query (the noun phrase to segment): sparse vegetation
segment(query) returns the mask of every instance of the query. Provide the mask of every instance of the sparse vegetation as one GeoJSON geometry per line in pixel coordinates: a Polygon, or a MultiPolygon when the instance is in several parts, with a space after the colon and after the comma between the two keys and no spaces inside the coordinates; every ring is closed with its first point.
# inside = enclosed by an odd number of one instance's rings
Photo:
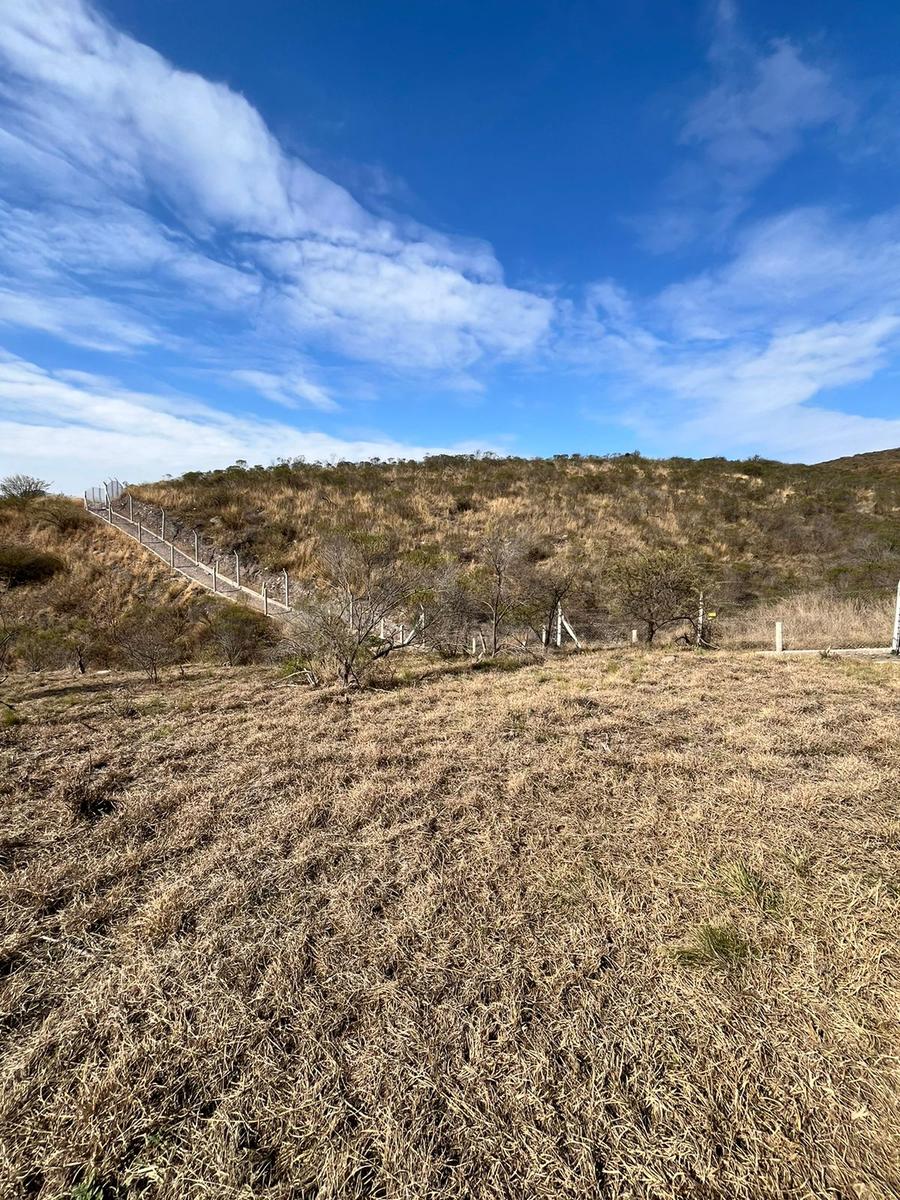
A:
{"type": "Polygon", "coordinates": [[[12,677],[10,697],[23,721],[0,732],[4,1038],[0,1062],[0,1174],[9,1197],[144,1196],[167,1200],[374,1200],[590,1200],[782,1200],[783,1196],[886,1197],[897,1193],[900,1120],[892,991],[897,981],[898,665],[635,652],[583,655],[505,671],[447,671],[410,657],[395,688],[351,694],[291,687],[274,668],[201,668],[156,685],[139,675],[12,677]]]}

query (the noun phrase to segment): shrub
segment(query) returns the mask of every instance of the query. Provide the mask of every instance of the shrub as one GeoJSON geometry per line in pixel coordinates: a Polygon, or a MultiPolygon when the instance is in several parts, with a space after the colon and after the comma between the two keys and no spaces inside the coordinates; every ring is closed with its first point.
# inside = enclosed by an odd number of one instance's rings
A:
{"type": "Polygon", "coordinates": [[[55,555],[37,551],[27,546],[17,545],[0,546],[0,583],[12,588],[29,584],[43,583],[65,568],[63,561],[55,555]]]}
{"type": "Polygon", "coordinates": [[[258,661],[276,640],[275,631],[271,621],[265,616],[243,605],[224,602],[216,605],[204,618],[206,640],[220,652],[229,666],[245,665],[258,661]]]}
{"type": "Polygon", "coordinates": [[[45,496],[50,486],[48,482],[39,478],[25,474],[12,474],[0,480],[0,499],[16,502],[25,502],[45,496]]]}

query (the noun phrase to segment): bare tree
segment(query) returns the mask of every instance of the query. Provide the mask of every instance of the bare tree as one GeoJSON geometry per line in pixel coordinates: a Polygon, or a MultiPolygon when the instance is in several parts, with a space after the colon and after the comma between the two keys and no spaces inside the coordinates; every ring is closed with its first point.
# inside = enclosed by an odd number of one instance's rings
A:
{"type": "Polygon", "coordinates": [[[488,647],[490,655],[495,657],[501,647],[503,631],[522,600],[521,577],[525,560],[526,544],[522,536],[497,525],[487,533],[479,546],[477,564],[468,581],[479,612],[479,618],[488,628],[488,647]]]}
{"type": "Polygon", "coordinates": [[[0,499],[15,502],[27,502],[45,496],[49,490],[50,483],[42,479],[25,474],[18,473],[7,476],[0,481],[0,499]]]}
{"type": "Polygon", "coordinates": [[[624,615],[645,625],[648,645],[652,643],[657,632],[664,627],[682,622],[694,623],[696,619],[696,600],[702,585],[699,568],[689,554],[682,550],[654,549],[637,554],[621,562],[615,572],[615,583],[619,605],[624,615]]]}
{"type": "Polygon", "coordinates": [[[310,678],[318,678],[321,672],[334,670],[344,687],[360,686],[376,664],[416,637],[422,640],[441,608],[440,571],[431,564],[400,556],[395,545],[388,539],[359,534],[332,537],[320,550],[320,577],[313,593],[298,609],[287,636],[287,645],[304,664],[310,678]]]}
{"type": "Polygon", "coordinates": [[[146,672],[151,681],[157,682],[161,667],[175,663],[181,658],[182,652],[183,625],[175,611],[170,608],[141,604],[134,607],[116,628],[114,635],[116,645],[125,659],[146,672]]]}

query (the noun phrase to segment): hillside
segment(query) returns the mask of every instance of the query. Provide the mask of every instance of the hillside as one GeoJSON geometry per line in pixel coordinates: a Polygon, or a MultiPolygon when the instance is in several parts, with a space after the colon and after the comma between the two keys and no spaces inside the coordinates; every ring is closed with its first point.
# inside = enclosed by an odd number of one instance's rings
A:
{"type": "Polygon", "coordinates": [[[896,1022],[890,1005],[898,973],[897,749],[900,679],[896,665],[653,654],[587,654],[509,673],[477,672],[353,697],[277,685],[271,670],[197,671],[157,688],[132,675],[93,680],[18,678],[12,698],[22,722],[0,733],[0,801],[3,805],[3,1047],[0,1063],[0,1170],[11,1197],[68,1198],[399,1200],[783,1200],[784,1196],[889,1197],[900,1189],[896,1022]]]}
{"type": "Polygon", "coordinates": [[[52,667],[80,661],[92,667],[106,666],[120,660],[109,634],[138,610],[161,610],[172,614],[173,619],[189,622],[193,611],[202,598],[198,590],[170,571],[159,559],[126,538],[116,535],[72,501],[51,495],[25,504],[0,503],[0,558],[9,548],[26,549],[55,558],[60,568],[49,579],[27,586],[0,588],[0,642],[12,632],[11,664],[21,667],[52,667]]]}
{"type": "Polygon", "coordinates": [[[723,602],[739,605],[797,590],[830,587],[853,593],[894,587],[900,570],[900,450],[807,466],[763,460],[650,460],[637,455],[533,459],[437,455],[423,461],[344,463],[326,466],[295,462],[265,468],[240,465],[131,489],[143,501],[164,507],[174,520],[200,529],[223,550],[239,549],[268,568],[286,568],[301,579],[315,574],[319,543],[330,531],[352,529],[392,535],[405,550],[429,548],[464,562],[488,529],[501,527],[523,533],[533,544],[533,556],[546,559],[578,553],[589,561],[649,546],[687,547],[703,563],[723,602]]]}

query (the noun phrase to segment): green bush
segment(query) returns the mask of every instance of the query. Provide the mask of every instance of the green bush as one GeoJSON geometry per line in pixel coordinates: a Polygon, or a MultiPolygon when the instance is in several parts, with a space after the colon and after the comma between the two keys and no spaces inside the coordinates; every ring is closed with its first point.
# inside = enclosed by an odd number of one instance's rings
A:
{"type": "Polygon", "coordinates": [[[65,568],[63,561],[55,555],[36,551],[27,546],[17,545],[0,545],[0,583],[12,588],[29,584],[43,583],[65,568]]]}

